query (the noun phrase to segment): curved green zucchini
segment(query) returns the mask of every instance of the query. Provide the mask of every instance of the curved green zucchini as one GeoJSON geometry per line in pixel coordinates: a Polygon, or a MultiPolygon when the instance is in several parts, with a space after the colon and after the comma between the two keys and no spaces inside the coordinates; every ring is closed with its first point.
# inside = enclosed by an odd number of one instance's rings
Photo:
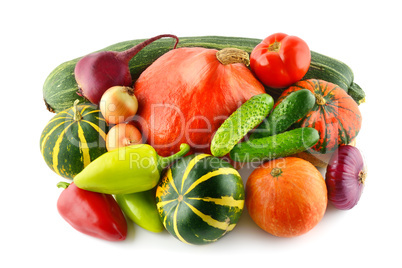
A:
{"type": "MultiPolygon", "coordinates": [[[[48,110],[54,112],[58,112],[71,107],[77,98],[82,102],[86,99],[77,95],[78,87],[74,75],[74,68],[80,57],[61,64],[54,69],[49,75],[45,81],[43,87],[43,97],[48,110]]],[[[347,91],[353,80],[353,72],[348,66],[341,62],[312,51],[310,68],[306,76],[310,78],[322,79],[339,85],[347,91]]],[[[256,45],[262,41],[261,39],[234,37],[212,36],[197,36],[193,37],[180,37],[178,47],[201,47],[215,49],[222,49],[228,47],[238,48],[250,53],[256,45]]],[[[129,63],[130,71],[134,82],[142,72],[159,57],[174,47],[174,41],[170,39],[160,39],[141,50],[129,63]]],[[[136,45],[146,39],[137,39],[118,43],[97,51],[122,51],[136,45]]],[[[283,90],[273,89],[267,88],[267,92],[274,97],[278,97],[283,90]]]]}

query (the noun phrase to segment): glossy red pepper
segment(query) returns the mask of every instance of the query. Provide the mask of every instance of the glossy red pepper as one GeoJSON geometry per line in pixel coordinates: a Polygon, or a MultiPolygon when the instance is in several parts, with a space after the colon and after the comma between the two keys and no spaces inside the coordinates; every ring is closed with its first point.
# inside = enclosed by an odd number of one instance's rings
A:
{"type": "Polygon", "coordinates": [[[60,182],[57,186],[65,189],[60,195],[57,204],[58,213],[73,227],[77,230],[85,234],[95,237],[110,241],[118,241],[125,240],[127,233],[127,223],[122,211],[112,195],[93,192],[85,190],[79,188],[73,183],[60,182]]]}
{"type": "Polygon", "coordinates": [[[298,37],[289,35],[282,33],[277,33],[267,37],[252,50],[250,57],[250,68],[261,82],[267,86],[273,88],[285,88],[302,79],[307,72],[310,65],[311,57],[311,52],[306,42],[298,37]]]}

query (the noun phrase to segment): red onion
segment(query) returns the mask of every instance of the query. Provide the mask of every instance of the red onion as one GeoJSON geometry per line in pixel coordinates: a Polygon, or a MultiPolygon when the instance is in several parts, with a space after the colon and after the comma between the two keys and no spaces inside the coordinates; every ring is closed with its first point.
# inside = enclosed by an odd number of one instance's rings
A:
{"type": "Polygon", "coordinates": [[[75,67],[74,73],[81,95],[88,99],[92,104],[98,105],[103,93],[109,88],[113,86],[131,86],[132,80],[128,63],[139,51],[149,44],[161,38],[166,37],[176,38],[176,42],[174,48],[176,48],[178,41],[178,36],[167,34],[165,35],[159,35],[149,39],[125,51],[120,52],[112,51],[103,51],[90,54],[84,57],[78,61],[75,67]]]}
{"type": "Polygon", "coordinates": [[[347,210],[353,208],[358,202],[362,193],[367,173],[365,167],[363,158],[359,150],[355,147],[348,145],[340,146],[334,153],[331,158],[327,167],[326,176],[326,183],[328,191],[328,199],[337,209],[347,210]]]}

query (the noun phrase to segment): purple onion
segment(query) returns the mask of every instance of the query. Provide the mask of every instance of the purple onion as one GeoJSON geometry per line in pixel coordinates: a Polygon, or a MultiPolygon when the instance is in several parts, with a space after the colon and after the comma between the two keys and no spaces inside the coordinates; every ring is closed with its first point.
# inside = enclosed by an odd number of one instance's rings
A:
{"type": "Polygon", "coordinates": [[[339,146],[332,156],[327,167],[326,176],[326,183],[328,191],[328,199],[337,209],[347,210],[353,208],[358,202],[361,196],[367,174],[365,167],[363,158],[359,150],[355,147],[349,145],[339,146]]]}

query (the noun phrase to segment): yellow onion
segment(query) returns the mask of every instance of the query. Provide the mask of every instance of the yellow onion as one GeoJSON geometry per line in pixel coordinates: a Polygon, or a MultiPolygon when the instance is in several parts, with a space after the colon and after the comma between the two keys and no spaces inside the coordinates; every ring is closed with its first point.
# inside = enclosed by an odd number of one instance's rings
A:
{"type": "Polygon", "coordinates": [[[143,143],[142,136],[140,132],[133,124],[129,123],[121,123],[112,127],[108,132],[106,139],[106,147],[108,151],[114,150],[115,149],[120,148],[134,144],[139,144],[143,143]]]}
{"type": "Polygon", "coordinates": [[[117,124],[129,121],[134,117],[138,109],[138,102],[136,97],[132,88],[124,86],[115,86],[108,89],[102,96],[100,103],[100,110],[102,114],[106,121],[110,124],[117,124]]]}

